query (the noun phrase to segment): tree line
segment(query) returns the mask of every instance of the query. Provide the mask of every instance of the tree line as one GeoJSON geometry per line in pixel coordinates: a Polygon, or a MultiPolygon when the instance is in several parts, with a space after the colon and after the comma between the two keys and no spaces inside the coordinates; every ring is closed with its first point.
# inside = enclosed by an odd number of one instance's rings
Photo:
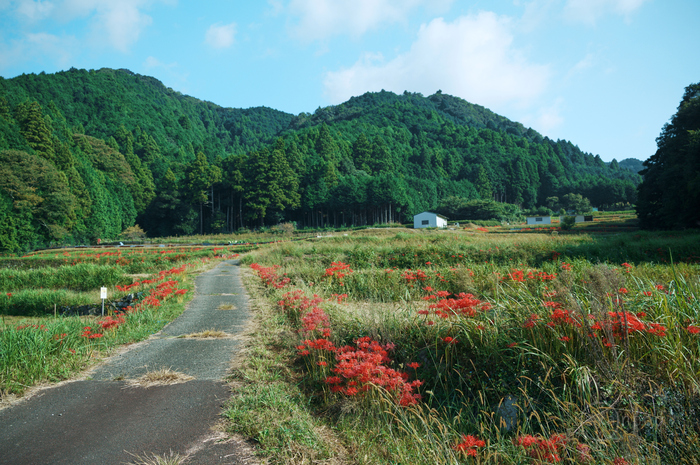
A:
{"type": "Polygon", "coordinates": [[[153,236],[222,233],[295,221],[298,227],[348,226],[409,221],[414,213],[441,208],[445,200],[498,202],[522,209],[546,208],[550,198],[576,194],[586,198],[595,206],[635,203],[639,175],[614,163],[609,165],[567,141],[554,141],[481,107],[439,92],[429,97],[408,93],[401,95],[383,91],[356,97],[341,105],[318,109],[314,114],[290,115],[267,108],[242,110],[226,109],[171,91],[156,80],[125,71],[105,70],[96,71],[73,70],[53,75],[25,75],[0,82],[0,244],[0,249],[14,251],[52,243],[83,243],[116,236],[137,223],[153,236]]]}

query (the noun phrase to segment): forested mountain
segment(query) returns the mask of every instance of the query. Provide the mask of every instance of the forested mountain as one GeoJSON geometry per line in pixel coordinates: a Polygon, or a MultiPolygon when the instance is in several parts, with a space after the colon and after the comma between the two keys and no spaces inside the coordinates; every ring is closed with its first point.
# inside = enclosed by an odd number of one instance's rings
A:
{"type": "Polygon", "coordinates": [[[700,227],[700,82],[686,87],[676,113],[663,128],[661,134],[657,139],[657,152],[644,163],[644,181],[639,187],[639,199],[637,210],[641,225],[649,229],[694,228],[700,227]]]}
{"type": "Polygon", "coordinates": [[[235,109],[225,108],[178,93],[153,78],[121,70],[71,70],[54,74],[24,75],[11,79],[0,79],[0,249],[16,250],[53,242],[83,242],[116,235],[138,222],[151,235],[191,234],[197,232],[222,232],[295,220],[299,226],[354,225],[408,220],[412,214],[471,200],[504,202],[526,210],[557,203],[555,198],[576,193],[588,198],[594,206],[634,203],[640,176],[616,163],[607,166],[598,156],[587,154],[568,141],[550,139],[481,107],[439,92],[427,98],[419,94],[368,93],[338,105],[295,116],[268,108],[235,109]]]}
{"type": "MultiPolygon", "coordinates": [[[[638,159],[633,158],[629,158],[623,160],[618,163],[619,167],[623,169],[627,169],[635,173],[638,173],[644,169],[643,161],[638,159]]],[[[612,161],[615,162],[615,160],[612,161]]]]}

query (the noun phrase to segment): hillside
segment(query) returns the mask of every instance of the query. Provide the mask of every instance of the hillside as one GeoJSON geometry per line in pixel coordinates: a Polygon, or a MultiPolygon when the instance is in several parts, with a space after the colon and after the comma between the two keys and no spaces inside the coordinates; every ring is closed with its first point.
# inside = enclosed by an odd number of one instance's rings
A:
{"type": "Polygon", "coordinates": [[[355,97],[344,103],[295,116],[269,108],[230,109],[178,93],[153,78],[122,70],[71,70],[54,74],[24,75],[11,79],[0,79],[0,158],[4,166],[0,180],[0,220],[6,219],[4,239],[0,239],[0,249],[15,250],[55,242],[83,242],[114,236],[138,222],[150,235],[164,235],[218,232],[296,221],[299,226],[356,225],[408,220],[415,213],[473,200],[509,203],[516,210],[558,205],[559,199],[571,193],[587,197],[593,206],[634,203],[640,176],[632,171],[611,166],[567,141],[553,140],[478,105],[439,92],[429,97],[406,92],[400,95],[384,91],[355,97]],[[24,171],[38,168],[56,182],[42,183],[24,171]]]}

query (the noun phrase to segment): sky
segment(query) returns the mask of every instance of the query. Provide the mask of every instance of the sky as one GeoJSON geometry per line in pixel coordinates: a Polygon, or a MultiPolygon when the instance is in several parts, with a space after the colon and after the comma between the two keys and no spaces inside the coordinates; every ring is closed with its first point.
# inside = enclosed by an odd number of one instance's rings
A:
{"type": "Polygon", "coordinates": [[[700,81],[700,26],[700,0],[151,0],[0,0],[0,76],[8,78],[27,73],[53,73],[74,67],[83,69],[120,68],[155,77],[176,91],[226,107],[245,108],[264,106],[296,114],[343,102],[354,96],[373,91],[416,92],[429,96],[439,90],[487,108],[551,138],[569,140],[582,150],[607,160],[632,158],[644,160],[655,152],[657,135],[676,111],[686,86],[700,81]]]}

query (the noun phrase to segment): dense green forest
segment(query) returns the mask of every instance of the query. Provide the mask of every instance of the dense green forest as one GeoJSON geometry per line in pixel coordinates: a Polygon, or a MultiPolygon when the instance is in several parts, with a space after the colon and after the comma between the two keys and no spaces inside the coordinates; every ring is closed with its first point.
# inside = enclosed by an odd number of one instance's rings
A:
{"type": "Polygon", "coordinates": [[[649,229],[700,228],[700,82],[687,86],[676,113],[664,127],[657,141],[657,152],[644,163],[644,181],[639,187],[639,201],[637,207],[637,212],[642,226],[649,229]]]}
{"type": "Polygon", "coordinates": [[[579,196],[602,208],[636,203],[636,186],[642,181],[633,164],[606,163],[565,140],[554,141],[486,109],[440,92],[428,97],[408,92],[400,95],[385,91],[358,96],[340,105],[320,108],[312,114],[293,115],[268,108],[230,109],[178,93],[153,78],[122,70],[71,70],[54,74],[31,74],[0,80],[0,250],[18,251],[49,244],[94,242],[98,238],[115,238],[125,229],[137,223],[153,236],[227,232],[293,221],[301,228],[411,221],[411,215],[428,209],[459,215],[465,205],[482,205],[487,210],[515,216],[525,210],[558,208],[562,199],[579,196]]]}

